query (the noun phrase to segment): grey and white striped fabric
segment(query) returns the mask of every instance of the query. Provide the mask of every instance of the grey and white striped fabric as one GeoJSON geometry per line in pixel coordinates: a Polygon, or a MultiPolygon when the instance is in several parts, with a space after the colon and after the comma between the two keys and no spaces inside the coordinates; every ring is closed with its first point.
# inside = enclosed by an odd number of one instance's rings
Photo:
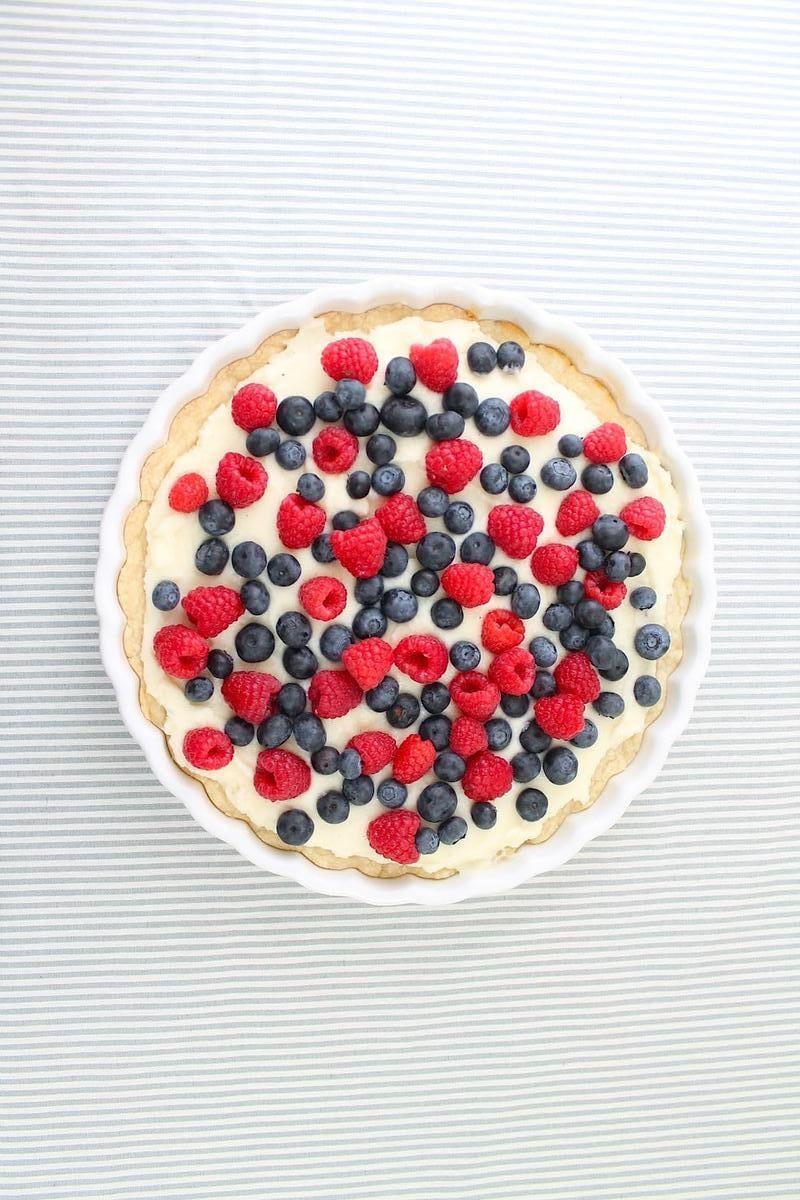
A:
{"type": "Polygon", "coordinates": [[[800,1196],[798,781],[799,290],[798,131],[800,11],[795,3],[659,3],[252,0],[5,2],[0,6],[2,453],[2,868],[0,872],[0,1196],[8,1200],[765,1200],[800,1196]],[[258,871],[204,833],[155,781],[121,723],[99,662],[91,586],[99,520],[122,452],[156,396],[205,345],[262,308],[313,286],[394,271],[452,275],[520,289],[579,322],[629,364],[667,409],[697,467],[716,531],[720,596],[712,664],[691,725],[656,783],[612,830],[565,867],[504,897],[443,911],[379,910],[317,897],[258,871]]]}

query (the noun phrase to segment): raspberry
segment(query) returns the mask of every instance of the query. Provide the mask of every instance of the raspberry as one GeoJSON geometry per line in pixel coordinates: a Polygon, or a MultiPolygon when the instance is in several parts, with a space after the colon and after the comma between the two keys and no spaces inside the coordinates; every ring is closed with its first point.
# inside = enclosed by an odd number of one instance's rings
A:
{"type": "Polygon", "coordinates": [[[615,609],[621,605],[627,594],[627,588],[624,582],[616,582],[609,580],[604,571],[599,570],[586,573],[584,581],[585,594],[588,599],[597,601],[608,610],[615,609]]]}
{"type": "Polygon", "coordinates": [[[497,685],[480,672],[472,671],[457,674],[450,683],[450,690],[452,699],[463,714],[480,721],[487,720],[495,710],[500,700],[500,691],[497,685]]]}
{"type": "Polygon", "coordinates": [[[488,602],[494,593],[494,576],[490,567],[476,563],[456,563],[447,567],[442,574],[442,584],[447,595],[466,608],[478,607],[488,602]]]}
{"type": "Polygon", "coordinates": [[[237,426],[248,432],[256,428],[270,426],[275,418],[277,406],[276,396],[270,388],[258,383],[250,383],[238,390],[232,398],[232,417],[237,426]]]}
{"type": "Polygon", "coordinates": [[[279,680],[269,673],[254,671],[235,671],[223,681],[221,691],[223,698],[236,715],[253,724],[258,724],[271,715],[275,699],[281,686],[279,680]]]}
{"type": "Polygon", "coordinates": [[[308,764],[295,754],[282,749],[267,749],[259,752],[254,779],[254,786],[259,795],[266,799],[275,802],[291,799],[300,795],[307,791],[311,782],[311,773],[308,764]]]}
{"type": "Polygon", "coordinates": [[[495,800],[510,790],[513,782],[513,775],[510,763],[498,755],[485,751],[473,756],[468,762],[462,782],[463,791],[470,800],[478,802],[495,800]]]}
{"type": "Polygon", "coordinates": [[[369,689],[374,687],[383,680],[391,667],[393,659],[392,647],[380,637],[371,637],[346,648],[342,655],[342,664],[363,690],[369,689]]]}
{"type": "Polygon", "coordinates": [[[552,431],[558,426],[560,419],[560,407],[554,399],[536,390],[529,390],[514,397],[510,403],[511,427],[516,434],[529,437],[543,435],[552,431]]]}
{"type": "Polygon", "coordinates": [[[183,745],[184,756],[191,765],[201,770],[217,770],[227,765],[233,758],[234,748],[232,743],[224,732],[210,727],[201,727],[188,731],[184,738],[183,745]]]}
{"type": "Polygon", "coordinates": [[[387,544],[387,539],[379,521],[373,517],[348,530],[334,530],[331,535],[331,546],[340,564],[352,575],[357,578],[370,578],[378,573],[383,563],[387,544]]]}
{"type": "Polygon", "coordinates": [[[518,696],[523,695],[532,687],[535,674],[535,664],[532,654],[520,646],[505,651],[495,657],[488,670],[488,676],[498,687],[502,693],[518,696]]]}
{"type": "Polygon", "coordinates": [[[308,690],[308,698],[313,713],[320,718],[337,718],[345,715],[360,704],[362,697],[362,689],[346,670],[320,670],[313,678],[308,690]]]}
{"type": "Polygon", "coordinates": [[[440,679],[447,669],[448,663],[448,652],[446,646],[438,637],[431,635],[410,635],[401,639],[394,651],[394,661],[399,670],[417,683],[424,684],[431,683],[440,679]]]}
{"type": "Polygon", "coordinates": [[[624,506],[619,515],[627,525],[632,535],[640,540],[649,541],[659,537],[664,530],[666,522],[666,513],[663,505],[659,500],[649,497],[642,497],[631,502],[624,506]]]}
{"type": "Polygon", "coordinates": [[[376,510],[375,514],[388,539],[394,542],[406,544],[421,540],[427,532],[426,524],[415,501],[410,495],[400,492],[392,496],[376,510]]]}
{"type": "Polygon", "coordinates": [[[576,535],[591,526],[601,513],[591,494],[582,490],[578,490],[569,494],[562,500],[558,510],[555,523],[558,533],[565,537],[576,535]]]}
{"type": "Polygon", "coordinates": [[[396,740],[386,732],[368,731],[356,735],[348,741],[347,748],[355,749],[362,759],[362,773],[369,775],[374,774],[382,770],[392,762],[396,748],[396,740]]]}
{"type": "Polygon", "coordinates": [[[244,606],[238,593],[232,589],[224,586],[198,587],[189,592],[182,600],[182,605],[187,615],[204,638],[212,638],[217,636],[242,615],[244,606]]]}
{"type": "Polygon", "coordinates": [[[477,753],[486,750],[488,746],[488,737],[484,726],[480,721],[468,716],[458,716],[453,723],[450,732],[449,746],[453,752],[466,759],[477,753]]]}
{"type": "Polygon", "coordinates": [[[536,549],[533,554],[531,562],[531,569],[534,576],[541,583],[557,586],[567,582],[571,579],[578,565],[578,554],[576,548],[560,543],[550,543],[536,549]]]}
{"type": "Polygon", "coordinates": [[[312,453],[314,461],[321,471],[331,474],[343,473],[351,467],[358,455],[359,447],[358,439],[341,426],[330,426],[319,433],[312,441],[312,453]]]}
{"type": "Polygon", "coordinates": [[[330,621],[340,614],[347,605],[347,593],[344,584],[334,577],[318,576],[303,582],[299,589],[299,601],[309,616],[322,621],[330,621]]]}
{"type": "Polygon", "coordinates": [[[326,521],[326,513],[322,508],[310,501],[304,499],[294,492],[281,501],[277,514],[277,531],[282,544],[289,549],[307,548],[324,529],[326,521]]]}
{"type": "Polygon", "coordinates": [[[458,369],[458,352],[453,342],[446,338],[439,338],[427,345],[415,344],[410,347],[409,357],[415,369],[419,382],[434,392],[444,393],[456,380],[458,369]]]}
{"type": "Polygon", "coordinates": [[[461,438],[441,441],[432,446],[426,454],[425,465],[428,479],[431,484],[439,487],[449,494],[460,492],[478,474],[483,464],[483,458],[480,449],[471,441],[461,438]]]}
{"type": "Polygon", "coordinates": [[[424,740],[415,732],[406,737],[397,750],[394,758],[392,772],[394,778],[406,785],[422,778],[432,767],[437,754],[437,750],[432,742],[424,740]]]}
{"type": "Polygon", "coordinates": [[[607,422],[597,427],[584,437],[583,446],[583,454],[592,462],[605,464],[619,460],[626,452],[627,448],[625,431],[618,423],[607,422]]]}
{"type": "Polygon", "coordinates": [[[258,460],[237,453],[229,452],[221,459],[216,472],[216,486],[219,497],[234,508],[244,508],[254,503],[263,496],[268,480],[267,472],[258,460]]]}
{"type": "Polygon", "coordinates": [[[553,696],[541,698],[535,701],[535,720],[547,735],[562,740],[571,740],[584,728],[584,704],[578,697],[568,694],[558,694],[553,696]]]}
{"type": "Polygon", "coordinates": [[[186,513],[196,511],[207,501],[209,493],[208,487],[202,476],[197,473],[188,473],[180,477],[172,484],[168,496],[169,506],[176,511],[186,513]]]}
{"type": "Polygon", "coordinates": [[[520,618],[510,611],[501,609],[488,612],[483,619],[481,631],[481,638],[483,646],[493,653],[498,653],[512,648],[519,645],[524,637],[524,625],[520,618]]]}
{"type": "Polygon", "coordinates": [[[345,378],[358,380],[365,385],[369,384],[378,369],[378,358],[373,346],[365,340],[357,337],[346,337],[330,343],[322,350],[321,359],[323,369],[328,376],[337,381],[345,378]]]}
{"type": "Polygon", "coordinates": [[[535,548],[538,536],[542,531],[544,523],[539,513],[522,505],[497,505],[489,513],[487,524],[487,532],[494,542],[511,558],[520,559],[527,557],[535,548]]]}
{"type": "Polygon", "coordinates": [[[182,625],[171,625],[160,628],[153,639],[153,647],[156,659],[163,670],[168,674],[181,679],[189,679],[197,675],[205,669],[209,651],[207,644],[197,631],[182,625]]]}
{"type": "Polygon", "coordinates": [[[383,857],[404,865],[416,863],[419,858],[419,852],[416,847],[415,836],[421,824],[420,814],[409,810],[398,809],[385,812],[370,823],[367,828],[367,838],[372,849],[383,857]]]}
{"type": "Polygon", "coordinates": [[[596,700],[601,690],[600,680],[587,655],[582,652],[573,652],[567,654],[555,668],[553,672],[559,692],[574,695],[584,703],[596,700]]]}

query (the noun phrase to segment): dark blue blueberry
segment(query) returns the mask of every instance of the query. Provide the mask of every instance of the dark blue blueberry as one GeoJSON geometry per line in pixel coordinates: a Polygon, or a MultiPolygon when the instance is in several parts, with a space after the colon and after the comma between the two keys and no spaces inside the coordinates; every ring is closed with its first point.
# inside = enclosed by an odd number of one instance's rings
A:
{"type": "Polygon", "coordinates": [[[393,578],[402,575],[406,569],[409,559],[408,553],[404,546],[398,543],[388,542],[380,574],[386,578],[393,578]]]}
{"type": "Polygon", "coordinates": [[[640,553],[635,551],[630,553],[630,559],[631,563],[630,576],[633,577],[640,575],[644,570],[646,566],[646,558],[640,553]]]}
{"type": "Polygon", "coordinates": [[[531,822],[539,821],[545,816],[548,806],[548,801],[546,796],[540,789],[529,788],[522,791],[516,799],[516,810],[519,816],[524,820],[531,822]]]}
{"type": "Polygon", "coordinates": [[[662,691],[660,682],[653,676],[641,676],[634,682],[634,697],[637,703],[643,707],[650,707],[656,704],[660,700],[662,691]]]}
{"type": "Polygon", "coordinates": [[[630,556],[623,550],[611,552],[606,559],[604,568],[606,576],[614,582],[621,582],[628,578],[630,571],[630,556]]]}
{"type": "Polygon", "coordinates": [[[248,540],[240,543],[235,546],[231,554],[231,565],[236,573],[246,579],[255,579],[265,571],[267,563],[267,556],[261,545],[254,541],[248,540]]]}
{"type": "Polygon", "coordinates": [[[437,832],[429,826],[421,826],[415,835],[415,844],[418,851],[421,855],[425,855],[433,853],[438,849],[439,843],[439,838],[437,832]]]}
{"type": "Polygon", "coordinates": [[[509,566],[503,565],[493,569],[494,581],[494,594],[504,596],[512,594],[517,585],[518,579],[517,572],[509,566]]]}
{"type": "Polygon", "coordinates": [[[622,479],[630,488],[635,489],[643,487],[648,481],[648,470],[646,464],[641,456],[635,453],[628,453],[619,461],[619,468],[622,479]]]}
{"type": "Polygon", "coordinates": [[[532,752],[520,751],[511,758],[511,764],[514,781],[520,783],[528,783],[537,778],[541,770],[541,762],[538,755],[532,752]]]}
{"type": "Polygon", "coordinates": [[[508,489],[510,498],[515,502],[523,504],[528,503],[534,498],[538,487],[532,477],[526,474],[521,474],[514,477],[510,480],[508,489]]]}
{"type": "Polygon", "coordinates": [[[554,676],[549,672],[545,670],[539,670],[536,673],[533,685],[531,689],[531,696],[535,699],[543,698],[554,695],[557,690],[557,685],[554,676]]]}
{"type": "Polygon", "coordinates": [[[343,378],[336,383],[335,394],[343,413],[357,409],[364,405],[366,398],[366,387],[360,380],[343,378]]]}
{"type": "Polygon", "coordinates": [[[650,587],[642,586],[634,589],[630,594],[629,601],[633,608],[642,611],[650,609],[655,605],[657,598],[655,590],[650,587]]]}
{"type": "Polygon", "coordinates": [[[281,401],[277,408],[276,420],[279,426],[283,431],[292,437],[301,436],[310,431],[315,421],[315,414],[313,406],[304,396],[290,396],[281,401]]]}
{"type": "Polygon", "coordinates": [[[487,534],[480,532],[475,532],[467,535],[462,541],[459,552],[461,560],[466,563],[476,563],[488,565],[495,554],[495,544],[487,534]]]}
{"type": "Polygon", "coordinates": [[[384,379],[386,387],[396,396],[403,396],[411,392],[416,384],[416,370],[408,357],[397,356],[391,359],[386,367],[384,379]]]}
{"type": "Polygon", "coordinates": [[[317,396],[314,402],[314,410],[317,418],[325,422],[331,423],[339,420],[342,414],[342,409],[335,392],[329,390],[321,393],[317,396]]]}
{"type": "Polygon", "coordinates": [[[510,743],[512,736],[511,726],[504,718],[493,718],[486,722],[485,727],[488,740],[488,748],[492,751],[498,751],[507,747],[510,743]]]}
{"type": "Polygon", "coordinates": [[[224,542],[217,538],[210,538],[199,545],[195,553],[195,566],[202,573],[208,575],[220,575],[225,568],[228,560],[228,549],[224,542]]]}
{"type": "Polygon", "coordinates": [[[443,598],[434,602],[431,608],[431,620],[437,628],[448,630],[458,627],[463,622],[463,610],[457,602],[449,598],[443,598]]]}
{"type": "Polygon", "coordinates": [[[500,705],[501,709],[506,716],[513,718],[519,718],[527,714],[530,706],[530,698],[526,695],[517,696],[511,694],[503,693],[501,696],[500,705]]]}
{"type": "Polygon", "coordinates": [[[232,673],[234,666],[234,661],[231,655],[225,651],[220,649],[212,649],[209,653],[207,667],[210,673],[216,678],[223,679],[228,677],[232,673]]]}
{"type": "Polygon", "coordinates": [[[470,529],[474,521],[474,511],[471,505],[464,501],[457,501],[450,504],[444,514],[444,523],[447,530],[452,533],[459,534],[466,534],[470,529]]]}
{"type": "Polygon", "coordinates": [[[336,773],[338,769],[339,753],[333,746],[325,746],[311,754],[311,764],[315,773],[326,776],[336,773]]]}
{"type": "Polygon", "coordinates": [[[577,477],[574,467],[568,459],[557,457],[549,460],[542,466],[540,474],[543,483],[552,490],[564,491],[571,487],[576,481],[577,477]]]}
{"type": "Polygon", "coordinates": [[[288,845],[297,846],[305,844],[313,834],[314,828],[314,822],[303,810],[297,809],[284,810],[277,820],[276,831],[281,840],[288,845]]]}
{"type": "Polygon", "coordinates": [[[330,542],[330,535],[327,533],[321,533],[314,541],[311,547],[312,557],[319,563],[324,564],[328,564],[335,561],[335,555],[330,542]]]}
{"type": "Polygon", "coordinates": [[[251,579],[244,583],[240,590],[240,597],[245,608],[251,615],[259,616],[264,614],[268,609],[270,597],[266,586],[259,580],[251,579]]]}
{"type": "Polygon", "coordinates": [[[616,661],[617,649],[609,637],[594,633],[589,639],[585,648],[591,663],[598,669],[608,669],[616,661]]]}
{"type": "Polygon", "coordinates": [[[626,654],[621,650],[615,647],[615,653],[613,661],[609,667],[600,669],[600,673],[603,678],[611,682],[615,682],[623,678],[629,668],[629,661],[626,654]]]}
{"type": "Polygon", "coordinates": [[[161,611],[171,611],[176,607],[180,599],[180,592],[178,587],[174,582],[167,580],[162,580],[153,587],[151,596],[152,602],[155,608],[161,611]]]}
{"type": "Polygon", "coordinates": [[[387,617],[377,605],[359,609],[353,620],[353,633],[357,639],[362,640],[372,637],[382,637],[388,627],[387,617]]]}
{"type": "Polygon", "coordinates": [[[505,372],[510,373],[518,372],[525,364],[525,353],[523,349],[518,343],[509,340],[501,343],[497,350],[497,366],[505,372]]]}
{"type": "Polygon", "coordinates": [[[316,716],[307,712],[299,714],[294,720],[293,727],[293,736],[299,747],[310,754],[322,749],[326,744],[325,728],[321,720],[316,716]]]}
{"type": "Polygon", "coordinates": [[[424,405],[416,398],[412,396],[396,396],[392,395],[386,400],[381,409],[380,416],[383,423],[393,434],[403,437],[408,437],[420,434],[425,427],[427,419],[427,411],[424,405]]]}
{"type": "Polygon", "coordinates": [[[388,464],[376,468],[373,472],[371,478],[373,490],[380,496],[390,496],[402,490],[405,484],[405,475],[401,468],[394,464],[388,464]]]}
{"type": "Polygon", "coordinates": [[[245,746],[251,743],[255,735],[255,730],[252,724],[238,717],[235,716],[228,719],[224,727],[224,732],[235,746],[245,746]]]}
{"type": "Polygon", "coordinates": [[[233,508],[223,500],[217,499],[212,499],[205,502],[198,511],[198,519],[202,529],[207,533],[213,536],[221,536],[231,531],[235,524],[235,514],[233,508]]]}
{"type": "Polygon", "coordinates": [[[415,723],[419,716],[420,710],[420,704],[417,698],[409,693],[401,692],[386,713],[386,718],[390,726],[397,729],[406,729],[415,723]]]}
{"type": "Polygon", "coordinates": [[[321,500],[325,493],[325,486],[321,478],[316,474],[312,472],[302,473],[298,480],[296,489],[299,495],[304,499],[313,502],[321,500]]]}
{"type": "Polygon", "coordinates": [[[489,374],[497,364],[497,352],[488,342],[476,342],[469,347],[467,353],[467,360],[470,370],[477,374],[489,374]]]}
{"type": "Polygon", "coordinates": [[[621,715],[624,710],[625,705],[622,697],[615,692],[605,691],[600,693],[596,700],[593,703],[593,707],[599,714],[608,718],[615,718],[621,715]]]}
{"type": "Polygon", "coordinates": [[[566,629],[572,622],[572,614],[568,606],[561,603],[555,603],[548,606],[543,615],[542,620],[544,627],[552,632],[560,632],[566,629]]]}
{"type": "Polygon", "coordinates": [[[407,789],[404,784],[392,778],[381,781],[377,788],[377,797],[379,801],[385,808],[392,809],[402,808],[407,798],[407,789]]]}
{"type": "Polygon", "coordinates": [[[577,775],[578,765],[577,758],[571,750],[563,746],[556,746],[547,751],[543,760],[543,769],[546,776],[554,785],[565,785],[573,781],[577,775]]]}
{"type": "Polygon", "coordinates": [[[277,695],[277,703],[279,711],[292,718],[304,711],[306,704],[306,694],[303,688],[297,683],[290,682],[283,685],[277,695]]]}
{"type": "Polygon", "coordinates": [[[384,594],[381,601],[381,608],[384,615],[390,620],[397,623],[402,623],[412,620],[418,613],[418,602],[413,593],[405,589],[393,587],[387,590],[384,594]]]}
{"type": "Polygon", "coordinates": [[[346,486],[347,495],[354,499],[363,499],[368,495],[371,488],[371,479],[369,473],[360,469],[348,475],[346,486]]]}
{"type": "Polygon", "coordinates": [[[610,468],[604,464],[589,463],[581,473],[581,482],[584,489],[589,492],[596,495],[606,494],[613,488],[614,478],[610,468]]]}
{"type": "Polygon", "coordinates": [[[375,687],[365,692],[365,702],[371,711],[383,713],[387,712],[397,700],[399,695],[399,682],[391,676],[387,676],[375,687]]]}
{"type": "Polygon", "coordinates": [[[603,565],[605,557],[605,552],[595,543],[591,540],[585,540],[578,543],[576,548],[578,552],[579,563],[582,568],[587,571],[594,571],[600,569],[603,565]]]}
{"type": "Polygon", "coordinates": [[[332,522],[332,526],[334,530],[341,531],[346,531],[354,528],[360,523],[360,519],[356,513],[346,510],[342,510],[333,515],[332,522]]]}
{"type": "Polygon", "coordinates": [[[327,626],[321,635],[319,645],[322,654],[328,661],[339,662],[344,651],[350,646],[354,644],[355,639],[353,633],[347,626],[340,624],[332,624],[327,626]]]}
{"type": "Polygon", "coordinates": [[[445,391],[443,398],[443,406],[446,411],[453,412],[465,419],[472,417],[478,408],[479,400],[476,390],[469,383],[457,382],[445,391]]]}
{"type": "Polygon", "coordinates": [[[419,795],[417,806],[419,812],[424,820],[436,823],[446,820],[454,814],[457,804],[456,792],[448,783],[438,782],[426,786],[419,795]]]}
{"type": "Polygon", "coordinates": [[[353,748],[346,748],[341,752],[339,762],[339,771],[344,779],[357,779],[362,773],[362,762],[360,754],[353,748]]]}
{"type": "Polygon", "coordinates": [[[453,562],[456,552],[456,546],[452,537],[438,530],[425,535],[416,545],[416,556],[421,566],[430,570],[440,571],[453,562]]]}
{"type": "Polygon", "coordinates": [[[524,727],[519,736],[520,743],[524,750],[533,753],[539,754],[547,750],[551,744],[552,738],[544,732],[541,728],[535,721],[531,721],[524,727]]]}
{"type": "Polygon", "coordinates": [[[375,433],[380,423],[381,415],[379,410],[372,404],[365,404],[358,408],[345,412],[343,418],[343,424],[346,430],[357,437],[368,437],[375,433]]]}
{"type": "Polygon", "coordinates": [[[462,818],[458,816],[453,816],[440,824],[438,831],[440,843],[449,845],[457,843],[466,836],[468,829],[466,821],[462,818]]]}
{"type": "Polygon", "coordinates": [[[386,465],[391,462],[396,453],[396,443],[390,435],[376,433],[368,439],[365,447],[367,456],[376,466],[386,465]]]}
{"type": "Polygon", "coordinates": [[[283,652],[282,661],[284,669],[293,679],[311,679],[318,669],[318,661],[314,653],[307,647],[296,648],[288,647],[283,652]]]}
{"type": "Polygon", "coordinates": [[[634,639],[634,645],[637,652],[641,657],[647,660],[656,660],[662,657],[669,648],[671,639],[667,630],[659,624],[646,624],[636,631],[634,639]]]}
{"type": "Polygon", "coordinates": [[[500,457],[500,461],[503,467],[512,475],[517,475],[527,470],[530,463],[530,453],[525,447],[517,444],[513,444],[504,448],[500,457]]]}
{"type": "Polygon", "coordinates": [[[306,646],[310,640],[312,632],[312,627],[310,621],[306,615],[297,611],[286,611],[279,616],[276,623],[276,632],[281,641],[290,648],[298,648],[306,646]]]}
{"type": "Polygon", "coordinates": [[[592,527],[592,536],[594,541],[606,551],[613,551],[621,549],[627,542],[629,538],[629,531],[627,526],[621,518],[612,514],[602,514],[594,523],[592,527]]]}
{"type": "Polygon", "coordinates": [[[573,651],[582,650],[586,645],[590,635],[588,630],[576,622],[572,622],[567,628],[560,632],[559,639],[563,648],[569,651],[573,651]]]}
{"type": "Polygon", "coordinates": [[[605,620],[606,611],[598,601],[583,597],[575,606],[574,614],[577,622],[584,627],[590,630],[598,630],[605,620]]]}
{"type": "Polygon", "coordinates": [[[438,754],[434,763],[434,772],[439,780],[450,783],[456,782],[462,778],[466,769],[466,762],[462,757],[449,750],[445,750],[438,754]]]}
{"type": "Polygon", "coordinates": [[[259,458],[264,457],[275,452],[280,444],[280,436],[277,430],[272,427],[258,427],[248,433],[246,440],[246,449],[251,456],[259,458]]]}
{"type": "Polygon", "coordinates": [[[511,610],[522,619],[529,619],[535,615],[540,605],[540,594],[538,589],[533,583],[522,583],[515,588],[511,597],[511,610]]]}
{"type": "Polygon", "coordinates": [[[303,444],[293,439],[286,439],[279,445],[275,453],[276,460],[281,467],[288,471],[299,470],[306,461],[306,450],[303,444]]]}
{"type": "Polygon", "coordinates": [[[596,726],[590,719],[585,719],[583,728],[575,737],[571,739],[571,744],[580,749],[591,747],[597,741],[598,735],[598,731],[596,726]]]}
{"type": "Polygon", "coordinates": [[[342,793],[332,790],[319,797],[316,804],[317,813],[324,822],[331,824],[338,824],[346,821],[349,815],[350,805],[348,801],[342,793]]]}
{"type": "Polygon", "coordinates": [[[451,700],[450,693],[446,685],[440,682],[436,682],[423,685],[421,693],[421,702],[426,711],[434,715],[438,715],[444,712],[450,704],[451,700]]]}
{"type": "Polygon", "coordinates": [[[476,669],[481,659],[481,652],[478,646],[469,641],[459,640],[452,645],[449,652],[449,658],[452,665],[459,672],[472,670],[476,669]]]}
{"type": "Polygon", "coordinates": [[[293,724],[291,719],[284,714],[280,713],[268,718],[258,726],[257,735],[258,742],[265,748],[276,748],[284,744],[292,736],[293,724]]]}
{"type": "Polygon", "coordinates": [[[384,591],[384,580],[379,574],[365,579],[357,579],[354,588],[355,598],[359,604],[368,607],[378,603],[384,591]]]}
{"type": "Polygon", "coordinates": [[[425,569],[420,569],[412,575],[410,583],[411,588],[415,595],[425,598],[429,597],[435,594],[440,585],[438,575],[433,571],[425,569]]]}
{"type": "Polygon", "coordinates": [[[538,636],[533,638],[530,644],[530,651],[533,655],[535,664],[541,668],[548,668],[554,665],[558,657],[558,652],[556,646],[550,639],[543,636],[538,636]]]}
{"type": "Polygon", "coordinates": [[[479,476],[482,489],[490,495],[498,495],[505,491],[509,481],[508,471],[498,463],[490,463],[483,467],[479,476]]]}
{"type": "Polygon", "coordinates": [[[428,517],[442,517],[450,502],[447,493],[441,488],[429,486],[420,491],[417,497],[417,504],[421,513],[428,517]]]}
{"type": "Polygon", "coordinates": [[[277,586],[289,586],[297,581],[301,573],[301,568],[299,562],[292,554],[280,553],[270,559],[267,568],[267,573],[270,581],[277,586]]]}
{"type": "Polygon", "coordinates": [[[431,440],[436,441],[452,440],[459,437],[463,434],[465,426],[463,416],[454,411],[445,411],[439,413],[435,413],[428,417],[426,424],[426,431],[431,440]]]}
{"type": "Polygon", "coordinates": [[[193,703],[203,703],[209,700],[212,696],[214,692],[214,683],[209,679],[202,676],[197,676],[187,681],[184,686],[184,693],[187,699],[193,703]]]}
{"type": "Polygon", "coordinates": [[[430,741],[438,752],[446,750],[449,744],[452,722],[447,716],[438,715],[425,718],[419,725],[419,735],[423,740],[430,741]]]}
{"type": "Polygon", "coordinates": [[[475,423],[478,430],[486,436],[498,436],[507,430],[510,420],[510,412],[508,404],[503,400],[497,397],[490,397],[479,404],[474,416],[475,423]]]}
{"type": "Polygon", "coordinates": [[[581,455],[583,447],[583,439],[577,435],[571,434],[565,434],[558,440],[558,450],[560,455],[567,458],[574,458],[581,455]]]}
{"type": "Polygon", "coordinates": [[[584,596],[584,588],[582,583],[577,580],[571,580],[558,586],[557,591],[557,600],[571,608],[575,606],[584,596]]]}
{"type": "Polygon", "coordinates": [[[609,612],[608,614],[607,612],[603,622],[598,628],[597,632],[606,637],[613,638],[615,631],[615,623],[609,612]]]}
{"type": "Polygon", "coordinates": [[[265,626],[257,622],[252,622],[239,630],[235,637],[235,646],[238,656],[245,662],[251,663],[266,661],[272,654],[275,647],[275,640],[271,631],[265,626]]]}
{"type": "Polygon", "coordinates": [[[342,793],[350,804],[362,806],[370,802],[375,792],[375,786],[371,778],[365,775],[360,775],[353,779],[345,779],[342,785],[342,793]]]}

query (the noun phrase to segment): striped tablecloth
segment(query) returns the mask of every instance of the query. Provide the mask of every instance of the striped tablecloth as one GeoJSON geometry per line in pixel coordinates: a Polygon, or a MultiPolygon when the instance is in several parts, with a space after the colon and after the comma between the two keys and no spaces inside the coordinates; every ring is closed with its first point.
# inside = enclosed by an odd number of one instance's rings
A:
{"type": "Polygon", "coordinates": [[[4,1200],[690,1200],[793,1200],[800,1195],[798,1037],[798,623],[800,498],[798,132],[800,11],[795,3],[643,3],[228,0],[4,3],[0,9],[2,520],[0,984],[0,1192],[4,1200]],[[520,290],[572,317],[627,362],[666,408],[696,465],[716,530],[720,595],[712,664],[691,725],[658,780],[617,827],[560,870],[506,897],[441,911],[381,911],[317,897],[258,871],[200,830],[153,778],[120,721],[98,658],[91,585],[99,519],[122,452],[158,393],[206,345],[263,307],[319,284],[395,271],[462,276],[520,290]]]}

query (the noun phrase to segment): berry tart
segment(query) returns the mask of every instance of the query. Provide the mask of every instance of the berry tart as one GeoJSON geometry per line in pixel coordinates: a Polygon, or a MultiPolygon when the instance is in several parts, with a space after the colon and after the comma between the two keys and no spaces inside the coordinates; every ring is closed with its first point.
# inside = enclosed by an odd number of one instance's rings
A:
{"type": "Polygon", "coordinates": [[[389,303],[356,314],[334,310],[267,337],[252,354],[228,363],[204,393],[184,405],[140,474],[140,499],[125,523],[126,559],[116,586],[125,617],[124,650],[140,681],[140,708],[163,735],[175,765],[199,781],[217,809],[246,823],[262,842],[331,869],[352,867],[369,876],[416,875],[438,879],[510,858],[525,844],[547,842],[570,814],[588,808],[637,754],[646,728],[662,711],[669,676],[679,662],[690,588],[684,573],[682,508],[669,471],[607,388],[552,346],[534,343],[522,327],[445,303],[418,308],[389,303]]]}

